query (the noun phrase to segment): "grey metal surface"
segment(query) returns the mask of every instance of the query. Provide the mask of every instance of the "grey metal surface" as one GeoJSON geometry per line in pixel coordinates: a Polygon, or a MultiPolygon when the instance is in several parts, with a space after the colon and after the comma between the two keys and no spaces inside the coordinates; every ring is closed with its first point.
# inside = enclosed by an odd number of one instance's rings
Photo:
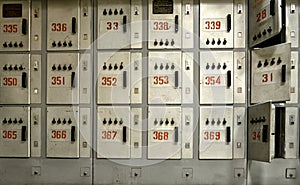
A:
{"type": "MultiPolygon", "coordinates": [[[[194,81],[195,87],[194,100],[192,104],[183,105],[183,107],[192,107],[194,115],[193,119],[194,125],[194,133],[193,140],[194,146],[192,159],[170,160],[147,160],[147,134],[148,122],[147,124],[148,106],[147,101],[148,97],[147,78],[148,71],[147,58],[142,61],[143,79],[142,85],[143,94],[142,98],[143,104],[132,105],[132,107],[139,107],[143,108],[143,119],[142,126],[143,130],[142,153],[142,159],[118,160],[96,159],[96,147],[91,153],[91,157],[87,158],[71,159],[58,159],[46,158],[46,138],[47,134],[46,129],[46,106],[47,93],[45,92],[47,84],[46,72],[47,68],[46,64],[47,54],[53,52],[47,52],[47,22],[46,1],[42,3],[42,42],[42,50],[31,51],[30,54],[42,54],[42,67],[42,104],[30,104],[31,107],[42,109],[41,119],[42,147],[41,157],[23,158],[19,159],[15,158],[0,158],[0,184],[114,184],[215,184],[234,185],[295,184],[300,184],[300,179],[297,175],[300,171],[298,159],[275,159],[269,164],[251,161],[247,166],[246,154],[239,154],[242,159],[224,160],[198,160],[199,118],[199,63],[199,51],[203,51],[208,49],[198,49],[200,46],[200,42],[197,36],[199,33],[199,0],[195,0],[193,10],[194,26],[194,32],[196,35],[194,41],[194,48],[183,50],[194,53],[194,81]],[[293,169],[297,169],[294,177],[293,169]]],[[[90,124],[91,130],[90,138],[94,138],[90,142],[93,146],[97,146],[97,117],[96,104],[97,90],[96,86],[98,74],[97,55],[97,44],[92,44],[90,50],[86,51],[82,50],[78,53],[90,53],[91,57],[92,78],[90,95],[92,104],[87,103],[78,105],[82,108],[91,108],[91,115],[90,124]]],[[[92,1],[93,6],[88,13],[94,18],[91,28],[93,28],[93,38],[97,39],[97,1],[92,1]]],[[[249,79],[246,84],[247,104],[240,102],[233,107],[246,107],[250,102],[250,70],[246,70],[249,79]]],[[[148,14],[148,1],[143,0],[143,20],[147,20],[148,14]]],[[[147,23],[143,23],[143,41],[148,40],[147,27],[147,23]]],[[[143,42],[141,52],[145,58],[148,54],[147,43],[143,42]]],[[[246,58],[250,58],[247,47],[241,49],[229,49],[235,51],[248,53],[246,58]]],[[[287,106],[299,108],[298,102],[293,102],[287,106]]],[[[250,69],[250,62],[246,61],[247,69],[250,69]]],[[[241,138],[242,142],[246,143],[246,138],[241,138]]],[[[246,126],[242,131],[246,135],[246,126]]],[[[291,50],[296,51],[299,49],[295,47],[291,50]]],[[[245,14],[248,8],[244,7],[245,14]]],[[[41,2],[36,0],[32,0],[32,2],[41,2]]],[[[245,153],[247,153],[247,149],[245,146],[245,153]]],[[[71,50],[70,53],[77,53],[71,50]]],[[[297,10],[297,15],[299,18],[299,13],[297,10]]],[[[226,51],[226,49],[219,49],[226,51]]]]}

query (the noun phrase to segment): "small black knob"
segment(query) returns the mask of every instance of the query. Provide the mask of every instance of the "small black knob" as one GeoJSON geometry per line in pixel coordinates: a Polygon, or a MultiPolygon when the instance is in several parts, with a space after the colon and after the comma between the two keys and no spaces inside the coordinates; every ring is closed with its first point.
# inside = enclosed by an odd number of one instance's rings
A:
{"type": "Polygon", "coordinates": [[[73,69],[71,63],[68,67],[68,70],[71,71],[73,69]]]}
{"type": "Polygon", "coordinates": [[[175,44],[174,40],[172,38],[171,45],[172,46],[176,45],[175,44]]]}
{"type": "Polygon", "coordinates": [[[255,34],[253,37],[253,41],[256,41],[257,40],[257,36],[255,34]]]}
{"type": "Polygon", "coordinates": [[[272,32],[272,28],[270,26],[267,30],[268,33],[271,33],[272,32]]]}
{"type": "Polygon", "coordinates": [[[226,63],[224,63],[223,65],[223,69],[224,71],[227,67],[226,63]]]}
{"type": "Polygon", "coordinates": [[[207,71],[210,67],[209,63],[207,63],[206,67],[207,71]]]}
{"type": "Polygon", "coordinates": [[[223,120],[223,124],[224,126],[227,122],[225,118],[223,120]]]}
{"type": "Polygon", "coordinates": [[[169,123],[168,119],[166,119],[165,124],[168,125],[169,123]]]}
{"type": "Polygon", "coordinates": [[[271,64],[272,67],[275,63],[275,58],[272,58],[270,65],[271,64]]]}
{"type": "Polygon", "coordinates": [[[267,67],[269,64],[267,58],[264,63],[264,67],[267,67]]]}
{"type": "Polygon", "coordinates": [[[176,124],[175,123],[175,122],[172,117],[171,124],[172,125],[176,124]]]}
{"type": "Polygon", "coordinates": [[[175,68],[174,62],[173,64],[172,62],[171,69],[172,70],[176,69],[175,68]]]}
{"type": "Polygon", "coordinates": [[[214,70],[216,66],[215,66],[214,62],[211,67],[213,70],[214,70]]]}
{"type": "Polygon", "coordinates": [[[107,15],[107,10],[105,8],[103,11],[103,15],[107,15]]]}
{"type": "Polygon", "coordinates": [[[256,36],[259,38],[263,37],[262,36],[261,32],[258,32],[260,33],[256,36]]]}
{"type": "Polygon", "coordinates": [[[167,40],[166,39],[165,45],[168,46],[169,45],[169,41],[167,40]]]}
{"type": "Polygon", "coordinates": [[[206,44],[207,45],[211,44],[210,43],[209,39],[207,39],[206,44]]]}
{"type": "Polygon", "coordinates": [[[165,67],[166,70],[170,69],[169,68],[168,62],[165,67]]]}
{"type": "Polygon", "coordinates": [[[280,57],[279,57],[277,61],[277,65],[281,64],[282,61],[280,57]]]}
{"type": "Polygon", "coordinates": [[[162,40],[159,42],[160,47],[161,46],[164,44],[162,40]]]}
{"type": "Polygon", "coordinates": [[[163,70],[164,67],[162,63],[160,66],[160,70],[163,70]]]}
{"type": "Polygon", "coordinates": [[[163,124],[163,120],[161,118],[160,123],[161,126],[163,124]]]}
{"type": "Polygon", "coordinates": [[[208,125],[209,123],[209,119],[207,117],[205,124],[208,125]]]}
{"type": "Polygon", "coordinates": [[[53,72],[55,69],[56,71],[56,66],[54,64],[52,67],[53,72]]]}
{"type": "Polygon", "coordinates": [[[262,62],[260,61],[259,60],[257,67],[260,68],[262,66],[262,62]]]}
{"type": "Polygon", "coordinates": [[[114,66],[114,70],[117,70],[118,69],[118,65],[116,63],[114,66]]]}
{"type": "Polygon", "coordinates": [[[106,63],[104,63],[103,68],[103,70],[106,70],[107,68],[106,63]]]}
{"type": "Polygon", "coordinates": [[[212,45],[215,45],[215,40],[213,38],[212,43],[212,45]]]}

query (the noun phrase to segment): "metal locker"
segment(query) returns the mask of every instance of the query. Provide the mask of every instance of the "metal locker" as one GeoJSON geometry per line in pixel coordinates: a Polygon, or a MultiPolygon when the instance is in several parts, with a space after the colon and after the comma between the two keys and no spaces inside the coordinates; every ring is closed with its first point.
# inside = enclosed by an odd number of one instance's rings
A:
{"type": "Polygon", "coordinates": [[[30,1],[2,1],[0,4],[1,7],[0,12],[1,17],[0,18],[1,26],[0,24],[2,30],[0,38],[0,45],[1,43],[0,51],[26,51],[30,49],[30,43],[31,19],[30,11],[31,9],[31,5],[30,1]]]}
{"type": "Polygon", "coordinates": [[[251,0],[249,3],[249,44],[251,48],[255,46],[264,44],[271,45],[282,43],[286,41],[285,29],[286,20],[285,5],[285,1],[279,0],[262,1],[258,1],[251,0]]]}
{"type": "Polygon", "coordinates": [[[114,2],[107,0],[98,0],[98,49],[109,49],[132,48],[141,48],[142,46],[142,0],[119,0],[114,2]]]}
{"type": "Polygon", "coordinates": [[[182,139],[182,122],[181,117],[182,111],[180,107],[149,107],[148,112],[148,159],[181,159],[182,157],[181,151],[182,139]]]}
{"type": "Polygon", "coordinates": [[[80,130],[79,123],[79,111],[78,107],[47,107],[47,136],[46,134],[47,143],[46,156],[49,158],[80,158],[79,149],[79,142],[80,144],[79,137],[80,130]]]}
{"type": "MultiPolygon", "coordinates": [[[[213,104],[211,103],[220,104],[232,104],[233,102],[234,87],[233,78],[234,73],[233,62],[233,52],[229,51],[201,51],[200,54],[200,96],[200,104],[213,104]]],[[[237,70],[239,69],[234,69],[237,70]]]]}
{"type": "Polygon", "coordinates": [[[116,53],[106,52],[99,52],[98,55],[98,78],[97,87],[98,99],[97,104],[111,104],[115,103],[124,104],[137,103],[141,103],[142,93],[142,57],[141,53],[120,52],[116,53]]]}
{"type": "Polygon", "coordinates": [[[210,107],[206,106],[204,107],[200,107],[199,138],[199,159],[233,159],[233,149],[232,145],[233,141],[233,125],[234,127],[233,120],[233,108],[231,107],[219,106],[221,107],[210,107]]]}
{"type": "Polygon", "coordinates": [[[252,61],[252,67],[251,92],[251,103],[255,103],[264,102],[270,100],[274,101],[274,102],[290,100],[290,94],[291,72],[291,47],[290,43],[285,43],[287,44],[282,44],[264,48],[260,49],[256,49],[252,51],[251,55],[252,61]]]}
{"type": "Polygon", "coordinates": [[[52,53],[47,55],[47,104],[79,104],[79,81],[80,77],[79,70],[79,54],[67,53],[52,53]]]}
{"type": "Polygon", "coordinates": [[[141,130],[142,126],[141,119],[141,109],[137,108],[131,108],[127,106],[121,107],[122,106],[108,107],[102,107],[98,106],[97,137],[97,158],[114,158],[119,159],[140,158],[141,156],[142,143],[141,130]]]}
{"type": "Polygon", "coordinates": [[[30,157],[31,135],[30,112],[30,108],[26,107],[0,107],[0,157],[30,157]]]}

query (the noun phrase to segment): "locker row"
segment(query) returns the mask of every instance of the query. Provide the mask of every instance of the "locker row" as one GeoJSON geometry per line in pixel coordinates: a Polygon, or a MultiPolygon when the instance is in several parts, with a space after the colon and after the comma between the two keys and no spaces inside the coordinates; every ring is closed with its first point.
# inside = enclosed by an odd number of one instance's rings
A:
{"type": "Polygon", "coordinates": [[[148,9],[148,16],[143,18],[143,0],[127,0],[112,2],[108,0],[97,0],[97,11],[93,12],[93,8],[90,0],[63,1],[55,0],[48,0],[45,4],[39,1],[27,1],[1,2],[1,22],[3,29],[0,39],[0,51],[22,51],[41,50],[42,40],[42,15],[46,16],[47,24],[46,39],[47,51],[59,50],[63,51],[91,49],[92,42],[97,41],[97,49],[119,49],[142,48],[142,43],[147,41],[149,49],[169,49],[194,48],[195,40],[199,40],[199,48],[245,48],[247,38],[251,47],[255,46],[279,34],[284,34],[284,39],[279,39],[281,43],[287,41],[291,42],[293,47],[298,47],[298,26],[297,7],[294,2],[284,4],[284,2],[278,1],[271,3],[267,1],[257,5],[250,1],[249,16],[249,38],[246,37],[247,13],[246,2],[241,0],[223,0],[221,7],[219,1],[200,0],[199,15],[195,18],[195,5],[193,0],[169,0],[163,1],[149,0],[147,5],[148,9]],[[143,40],[143,28],[147,26],[148,34],[147,40],[143,40]],[[97,37],[93,40],[93,20],[97,28],[97,37]],[[199,21],[199,34],[194,32],[194,23],[199,21]],[[44,14],[42,6],[47,6],[44,14]],[[282,31],[287,28],[286,32],[282,31]]]}
{"type": "Polygon", "coordinates": [[[194,146],[199,144],[199,159],[244,159],[247,144],[249,160],[254,160],[270,162],[274,158],[298,158],[298,113],[298,107],[277,107],[271,103],[264,103],[249,108],[249,114],[248,123],[246,124],[245,107],[219,106],[200,106],[200,118],[194,117],[193,108],[150,106],[148,110],[148,119],[142,119],[142,108],[132,108],[128,106],[98,106],[97,110],[96,127],[92,126],[91,110],[87,108],[81,108],[74,106],[46,107],[46,120],[42,121],[41,114],[41,108],[19,107],[1,107],[0,120],[0,136],[0,157],[41,157],[41,151],[42,145],[46,144],[46,157],[53,158],[80,158],[91,157],[91,149],[97,150],[97,158],[127,159],[132,158],[142,158],[142,148],[147,146],[147,159],[193,159],[194,146]],[[147,145],[143,144],[143,134],[147,134],[147,145]],[[97,146],[92,147],[92,137],[97,141],[97,146]],[[198,133],[198,141],[193,141],[194,135],[198,133]],[[243,134],[248,124],[248,136],[243,134]],[[41,134],[46,136],[46,143],[41,138],[41,134]],[[143,129],[143,124],[147,124],[147,130],[143,129]],[[285,137],[274,140],[281,135],[285,137]],[[281,151],[276,149],[282,145],[281,151]],[[277,128],[279,124],[283,128],[277,128]],[[92,132],[96,128],[96,134],[92,132]]]}
{"type": "MultiPolygon", "coordinates": [[[[91,1],[87,0],[65,1],[65,2],[50,0],[46,2],[47,8],[47,50],[79,50],[90,49],[91,45],[93,41],[92,36],[93,15],[97,16],[97,31],[98,49],[117,49],[142,48],[143,36],[143,10],[142,0],[128,0],[115,2],[107,1],[98,1],[98,7],[96,12],[93,12],[91,1]]],[[[162,2],[154,0],[149,2],[149,21],[148,25],[149,29],[148,48],[159,49],[168,48],[172,49],[177,48],[193,48],[194,37],[193,24],[193,1],[180,2],[179,0],[162,2]]],[[[24,1],[14,4],[2,2],[2,19],[4,23],[3,37],[0,41],[2,51],[18,51],[41,50],[41,30],[42,2],[32,2],[24,1]]],[[[222,44],[216,42],[215,47],[233,48],[233,38],[235,34],[233,32],[233,16],[234,6],[230,0],[224,8],[224,12],[213,20],[217,22],[217,27],[214,28],[209,25],[204,26],[204,35],[212,29],[225,33],[225,40],[222,44]]],[[[245,26],[242,26],[240,31],[243,33],[243,39],[237,37],[237,40],[245,40],[245,26]]],[[[235,14],[245,19],[245,13],[241,16],[236,13],[235,14]]],[[[201,14],[205,20],[206,14],[201,14]]],[[[220,37],[220,34],[216,34],[215,37],[220,37]]],[[[241,2],[244,8],[245,4],[241,2]]],[[[246,42],[243,41],[242,45],[246,42]]]]}
{"type": "MultiPolygon", "coordinates": [[[[24,104],[41,103],[41,92],[46,92],[47,97],[46,104],[89,104],[91,100],[91,91],[96,88],[97,104],[142,104],[142,87],[143,73],[143,68],[148,67],[148,104],[182,104],[198,102],[202,104],[228,104],[245,103],[246,95],[246,59],[245,52],[219,51],[200,51],[200,61],[196,61],[192,52],[149,52],[146,60],[140,52],[98,52],[98,66],[95,84],[91,82],[93,70],[89,54],[64,53],[47,53],[46,73],[41,73],[41,66],[45,63],[41,59],[41,55],[17,54],[1,54],[0,60],[1,64],[0,73],[1,79],[0,94],[0,104],[24,104]],[[194,74],[194,67],[199,68],[200,77],[198,90],[194,74]],[[41,87],[43,75],[47,78],[45,90],[41,87]],[[200,96],[199,100],[193,97],[199,92],[200,96]]],[[[252,56],[251,103],[263,102],[268,100],[279,101],[288,101],[288,103],[298,103],[298,52],[290,52],[289,43],[268,48],[253,51],[252,56]],[[271,93],[276,90],[277,94],[271,93]]]]}

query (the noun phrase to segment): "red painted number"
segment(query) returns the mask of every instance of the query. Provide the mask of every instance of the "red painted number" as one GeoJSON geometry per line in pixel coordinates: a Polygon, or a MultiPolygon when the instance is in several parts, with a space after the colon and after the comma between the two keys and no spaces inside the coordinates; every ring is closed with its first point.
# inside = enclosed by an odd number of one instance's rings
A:
{"type": "Polygon", "coordinates": [[[271,74],[262,74],[262,83],[273,82],[273,73],[269,73],[271,74]]]}
{"type": "Polygon", "coordinates": [[[167,132],[154,131],[153,134],[153,139],[156,140],[168,140],[169,138],[169,133],[167,132]]]}
{"type": "Polygon", "coordinates": [[[63,76],[54,76],[53,75],[51,84],[54,85],[59,85],[57,86],[61,85],[65,85],[65,77],[63,76]]]}
{"type": "Polygon", "coordinates": [[[15,130],[3,130],[2,134],[3,134],[2,138],[5,139],[13,139],[13,140],[17,139],[17,131],[15,130]]]}
{"type": "Polygon", "coordinates": [[[216,85],[220,85],[221,83],[221,77],[219,76],[206,76],[205,79],[205,85],[212,85],[210,86],[216,85]]]}
{"type": "Polygon", "coordinates": [[[3,80],[3,86],[17,86],[17,78],[9,77],[4,77],[3,80]]]}
{"type": "Polygon", "coordinates": [[[256,18],[257,22],[259,22],[263,20],[267,17],[267,13],[266,9],[263,9],[261,12],[257,13],[256,17],[257,19],[256,18]]]}
{"type": "Polygon", "coordinates": [[[117,22],[107,22],[107,28],[105,29],[110,30],[118,30],[119,28],[119,23],[117,22]]]}
{"type": "Polygon", "coordinates": [[[114,140],[115,139],[117,135],[117,131],[102,131],[102,139],[107,140],[114,140]]]}
{"type": "Polygon", "coordinates": [[[154,82],[152,82],[156,85],[162,85],[169,84],[169,81],[168,76],[154,76],[154,82]]]}
{"type": "Polygon", "coordinates": [[[221,27],[221,22],[219,21],[205,21],[205,29],[210,30],[219,30],[221,27]]]}
{"type": "Polygon", "coordinates": [[[252,140],[256,141],[254,140],[256,140],[260,141],[261,135],[261,133],[259,132],[253,132],[253,135],[252,140]]]}
{"type": "Polygon", "coordinates": [[[67,135],[66,130],[52,130],[52,137],[51,135],[52,139],[66,139],[67,137],[67,135]]]}
{"type": "Polygon", "coordinates": [[[206,131],[204,133],[204,140],[209,140],[213,141],[214,140],[219,141],[220,139],[220,132],[212,132],[214,131],[210,132],[206,131]]]}
{"type": "Polygon", "coordinates": [[[117,86],[117,78],[113,77],[102,77],[102,85],[105,86],[117,86]]]}
{"type": "Polygon", "coordinates": [[[169,26],[168,22],[154,22],[154,26],[153,29],[156,30],[169,30],[170,27],[169,26]]]}
{"type": "Polygon", "coordinates": [[[67,24],[65,23],[52,23],[52,31],[55,32],[66,32],[67,30],[67,24]]]}
{"type": "Polygon", "coordinates": [[[15,25],[10,24],[7,24],[3,25],[3,32],[6,33],[17,33],[18,31],[18,26],[14,24],[15,25]]]}

